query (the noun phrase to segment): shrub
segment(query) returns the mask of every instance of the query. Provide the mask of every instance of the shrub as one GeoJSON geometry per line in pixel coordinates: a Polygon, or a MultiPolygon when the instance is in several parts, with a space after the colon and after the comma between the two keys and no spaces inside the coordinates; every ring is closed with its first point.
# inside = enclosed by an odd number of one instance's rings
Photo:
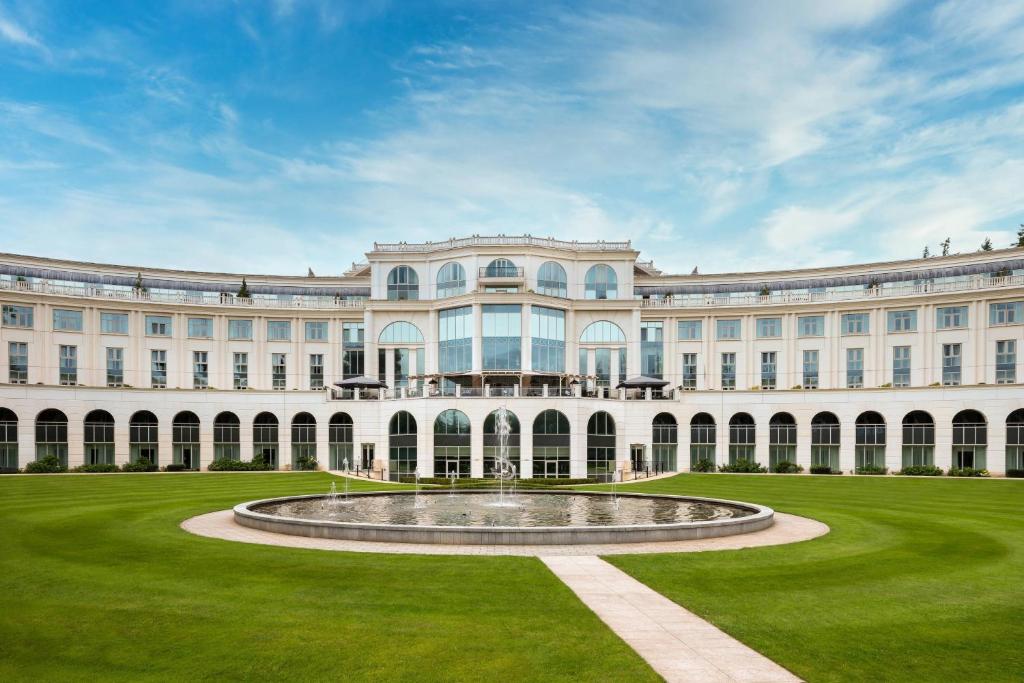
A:
{"type": "Polygon", "coordinates": [[[181,472],[186,471],[185,466],[180,463],[172,463],[165,466],[164,469],[165,472],[181,472]]]}
{"type": "Polygon", "coordinates": [[[780,461],[774,465],[771,469],[772,472],[786,474],[799,473],[803,471],[803,467],[802,466],[790,461],[780,461]]]}
{"type": "Polygon", "coordinates": [[[741,473],[762,473],[767,472],[767,468],[761,465],[755,461],[751,461],[744,458],[739,458],[733,463],[720,465],[718,470],[722,472],[741,473]]]}
{"type": "Polygon", "coordinates": [[[948,476],[957,477],[989,477],[989,473],[987,469],[969,468],[952,468],[947,472],[948,476]]]}
{"type": "Polygon", "coordinates": [[[318,463],[315,455],[309,454],[302,454],[297,460],[295,469],[308,471],[308,470],[317,470],[318,463]]]}
{"type": "Polygon", "coordinates": [[[1006,476],[1012,478],[1024,478],[1024,469],[1008,469],[1006,472],[1006,476]]]}
{"type": "Polygon", "coordinates": [[[812,465],[810,468],[810,474],[842,474],[841,470],[831,468],[829,465],[812,465]]]}
{"type": "Polygon", "coordinates": [[[899,474],[907,476],[943,476],[943,470],[937,466],[931,465],[917,465],[904,467],[899,473],[899,474]]]}
{"type": "Polygon", "coordinates": [[[691,472],[715,472],[715,465],[713,461],[709,459],[699,459],[691,468],[691,472]]]}
{"type": "Polygon", "coordinates": [[[83,464],[72,469],[73,472],[84,473],[103,473],[118,472],[119,470],[117,465],[110,463],[102,463],[98,464],[83,464]]]}
{"type": "Polygon", "coordinates": [[[29,463],[25,467],[25,473],[55,473],[66,472],[67,468],[61,464],[60,460],[57,456],[51,455],[29,463]]]}
{"type": "Polygon", "coordinates": [[[869,465],[856,468],[856,474],[869,475],[884,475],[888,473],[888,468],[883,466],[869,465]]]}
{"type": "Polygon", "coordinates": [[[129,462],[122,465],[121,470],[123,472],[153,472],[158,470],[158,466],[147,459],[141,459],[135,462],[129,462]]]}
{"type": "MultiPolygon", "coordinates": [[[[516,479],[516,488],[545,488],[583,484],[600,483],[594,478],[533,478],[529,479],[516,479]]],[[[455,488],[485,488],[498,486],[498,480],[494,478],[456,478],[455,483],[455,488]]],[[[451,479],[440,477],[424,477],[419,480],[419,484],[451,487],[451,479]]],[[[400,478],[400,482],[408,484],[415,483],[415,477],[404,476],[400,478]]]]}

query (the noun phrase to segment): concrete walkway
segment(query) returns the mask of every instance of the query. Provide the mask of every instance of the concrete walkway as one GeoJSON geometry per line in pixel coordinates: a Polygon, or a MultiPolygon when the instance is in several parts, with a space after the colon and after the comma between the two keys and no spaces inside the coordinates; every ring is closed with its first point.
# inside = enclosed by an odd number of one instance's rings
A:
{"type": "Polygon", "coordinates": [[[762,655],[596,556],[542,556],[541,560],[604,622],[669,682],[732,683],[792,682],[801,680],[762,655]]]}

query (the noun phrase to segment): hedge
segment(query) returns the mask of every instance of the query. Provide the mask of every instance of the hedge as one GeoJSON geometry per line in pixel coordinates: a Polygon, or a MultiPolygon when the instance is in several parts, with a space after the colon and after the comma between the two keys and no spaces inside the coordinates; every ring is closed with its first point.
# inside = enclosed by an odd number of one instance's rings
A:
{"type": "Polygon", "coordinates": [[[107,473],[118,472],[120,471],[117,465],[110,463],[104,463],[100,464],[83,464],[72,469],[73,472],[80,473],[107,473]]]}
{"type": "Polygon", "coordinates": [[[856,474],[863,475],[884,475],[888,473],[888,468],[883,466],[868,465],[856,468],[856,474]]]}
{"type": "Polygon", "coordinates": [[[911,476],[942,476],[944,473],[942,469],[933,465],[917,465],[904,467],[899,473],[900,475],[911,476]]]}
{"type": "Polygon", "coordinates": [[[719,472],[740,473],[763,473],[767,472],[767,468],[755,461],[751,461],[744,458],[739,458],[734,463],[719,465],[719,472]]]}
{"type": "Polygon", "coordinates": [[[803,471],[803,467],[796,463],[789,461],[782,461],[775,464],[770,470],[775,473],[788,474],[799,473],[803,471]]]}
{"type": "Polygon", "coordinates": [[[831,468],[829,465],[812,465],[810,468],[810,474],[818,474],[841,475],[843,471],[831,468]]]}
{"type": "Polygon", "coordinates": [[[715,465],[713,461],[709,459],[699,459],[691,468],[691,472],[715,472],[715,465]]]}
{"type": "Polygon", "coordinates": [[[986,469],[974,468],[952,468],[947,472],[948,476],[957,477],[989,477],[989,473],[986,469]]]}
{"type": "Polygon", "coordinates": [[[29,463],[25,467],[25,473],[55,473],[66,472],[67,468],[63,466],[57,456],[51,455],[29,463]]]}

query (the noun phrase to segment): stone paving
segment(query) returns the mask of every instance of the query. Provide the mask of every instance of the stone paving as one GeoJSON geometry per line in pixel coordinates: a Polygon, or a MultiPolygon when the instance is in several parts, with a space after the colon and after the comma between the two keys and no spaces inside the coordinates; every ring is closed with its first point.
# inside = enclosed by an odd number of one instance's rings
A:
{"type": "Polygon", "coordinates": [[[598,557],[592,556],[547,556],[540,559],[604,622],[669,682],[734,683],[763,683],[800,681],[796,676],[747,646],[598,557]]]}

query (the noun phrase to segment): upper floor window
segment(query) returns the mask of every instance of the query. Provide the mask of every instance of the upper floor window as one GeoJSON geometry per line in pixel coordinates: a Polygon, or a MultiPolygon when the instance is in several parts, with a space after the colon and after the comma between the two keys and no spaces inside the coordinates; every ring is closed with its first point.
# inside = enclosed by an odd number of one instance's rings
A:
{"type": "Polygon", "coordinates": [[[231,340],[252,340],[252,320],[246,319],[233,319],[228,321],[228,338],[231,340]]]}
{"type": "Polygon", "coordinates": [[[736,340],[740,339],[740,320],[736,319],[730,319],[726,320],[716,320],[716,338],[719,340],[736,340]]]}
{"type": "Polygon", "coordinates": [[[356,346],[361,347],[364,343],[365,328],[363,323],[349,322],[343,323],[343,345],[348,346],[356,346]]]}
{"type": "Polygon", "coordinates": [[[213,335],[213,323],[212,319],[206,318],[188,318],[188,336],[195,338],[211,338],[213,335]]]}
{"type": "Polygon", "coordinates": [[[27,306],[4,304],[2,307],[3,326],[8,327],[33,328],[33,314],[34,310],[32,306],[27,306]]]}
{"type": "Polygon", "coordinates": [[[268,321],[267,334],[268,341],[290,341],[291,337],[291,325],[290,321],[268,321]]]}
{"type": "Polygon", "coordinates": [[[305,324],[305,341],[328,341],[328,322],[324,321],[307,321],[305,324]]]}
{"type": "Polygon", "coordinates": [[[689,340],[698,340],[702,339],[702,321],[697,320],[695,321],[679,321],[677,333],[678,339],[682,341],[689,340]]]}
{"type": "Polygon", "coordinates": [[[824,336],[824,316],[818,315],[814,316],[804,316],[798,317],[798,335],[804,337],[817,337],[824,336]]]}
{"type": "Polygon", "coordinates": [[[418,274],[410,267],[403,264],[392,269],[389,274],[387,280],[387,300],[418,300],[419,291],[418,274]]]}
{"type": "Polygon", "coordinates": [[[936,329],[953,329],[966,327],[968,323],[968,306],[957,306],[955,307],[940,307],[936,309],[936,329]]]}
{"type": "Polygon", "coordinates": [[[127,313],[101,312],[101,333],[106,334],[128,334],[129,321],[127,313]]]}
{"type": "Polygon", "coordinates": [[[853,335],[868,334],[870,330],[869,327],[869,313],[852,313],[850,314],[843,314],[841,318],[841,333],[844,335],[853,335]]]}
{"type": "Polygon", "coordinates": [[[758,318],[757,323],[756,334],[758,338],[774,338],[781,337],[781,318],[758,318]]]}
{"type": "Polygon", "coordinates": [[[147,315],[145,319],[145,327],[147,336],[171,336],[172,332],[172,320],[170,316],[147,315]]]}
{"type": "Polygon", "coordinates": [[[465,293],[466,289],[466,276],[465,271],[462,265],[456,262],[451,262],[444,265],[437,274],[437,298],[444,298],[465,293]]]}
{"type": "Polygon", "coordinates": [[[901,311],[889,311],[887,315],[887,331],[891,333],[908,332],[916,332],[917,328],[917,310],[903,310],[901,311]]]}
{"type": "Polygon", "coordinates": [[[1024,302],[1002,302],[990,304],[990,325],[1001,325],[1016,324],[1024,322],[1024,302]]]}
{"type": "Polygon", "coordinates": [[[564,268],[557,262],[549,261],[542,264],[538,272],[537,283],[537,292],[541,294],[558,297],[566,298],[568,294],[567,289],[567,277],[564,268]]]}
{"type": "Polygon", "coordinates": [[[71,310],[53,309],[53,330],[73,331],[80,332],[83,328],[83,317],[81,311],[71,310]]]}
{"type": "Polygon", "coordinates": [[[485,270],[485,277],[514,277],[518,275],[518,269],[512,261],[504,258],[500,258],[494,260],[489,263],[485,270]]]}
{"type": "Polygon", "coordinates": [[[585,299],[613,299],[617,297],[617,277],[614,270],[609,266],[605,264],[598,264],[591,267],[587,272],[585,278],[585,299]]]}
{"type": "Polygon", "coordinates": [[[621,328],[613,322],[607,321],[597,321],[587,326],[584,330],[580,339],[580,343],[586,344],[605,343],[625,343],[625,336],[621,328]]]}
{"type": "Polygon", "coordinates": [[[405,321],[396,321],[386,326],[382,331],[379,336],[378,342],[382,344],[424,344],[424,338],[420,330],[412,323],[405,321]]]}

